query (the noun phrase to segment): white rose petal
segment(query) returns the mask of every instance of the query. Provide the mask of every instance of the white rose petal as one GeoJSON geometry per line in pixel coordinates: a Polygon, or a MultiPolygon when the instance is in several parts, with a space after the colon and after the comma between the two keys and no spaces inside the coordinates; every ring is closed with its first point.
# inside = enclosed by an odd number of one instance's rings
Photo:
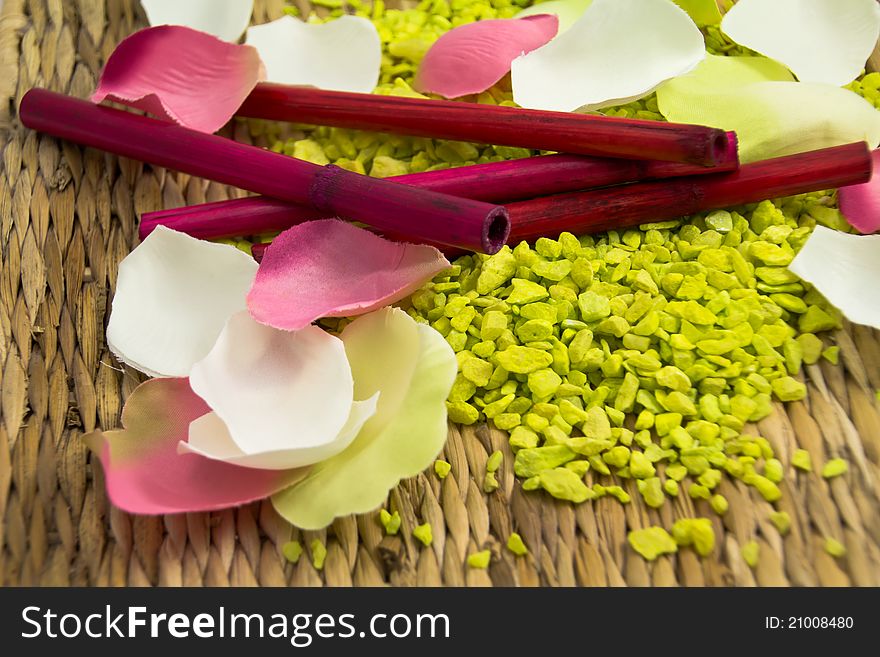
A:
{"type": "Polygon", "coordinates": [[[523,107],[546,110],[571,111],[578,109],[595,109],[631,101],[645,96],[663,82],[694,69],[705,58],[705,46],[702,34],[686,12],[669,0],[595,0],[570,29],[546,45],[514,60],[512,66],[512,85],[514,100],[523,107]]]}
{"type": "Polygon", "coordinates": [[[293,85],[307,85],[329,90],[367,93],[372,92],[378,82],[381,63],[381,43],[375,27],[368,19],[352,16],[344,16],[324,24],[309,24],[288,15],[266,24],[248,28],[246,43],[256,48],[266,66],[268,81],[293,85]]]}
{"type": "Polygon", "coordinates": [[[790,270],[816,287],[820,293],[852,322],[880,328],[880,288],[877,284],[880,274],[880,235],[855,235],[841,232],[817,225],[805,244],[789,266],[790,270]]]}
{"type": "Polygon", "coordinates": [[[238,40],[249,24],[253,8],[253,0],[140,0],[151,26],[164,25],[181,25],[212,34],[226,41],[234,42],[238,40]]]}
{"type": "Polygon", "coordinates": [[[375,412],[376,400],[372,397],[355,407],[352,373],[342,340],[313,325],[298,331],[283,331],[258,323],[246,312],[240,312],[230,318],[209,354],[192,368],[190,383],[194,392],[205,400],[228,431],[228,441],[222,435],[208,436],[217,423],[213,419],[192,422],[190,435],[191,447],[204,455],[237,460],[241,466],[277,469],[298,467],[326,459],[344,449],[356,436],[361,426],[375,412]]]}
{"type": "Polygon", "coordinates": [[[803,82],[816,82],[842,86],[854,80],[863,68],[880,35],[880,8],[875,0],[739,0],[724,17],[721,24],[722,31],[738,43],[786,65],[803,82]]]}
{"type": "Polygon", "coordinates": [[[120,263],[115,296],[107,330],[108,345],[120,360],[151,376],[188,376],[192,366],[210,351],[230,315],[246,308],[245,297],[252,284],[258,267],[254,259],[232,246],[208,242],[159,226],[120,263]]]}

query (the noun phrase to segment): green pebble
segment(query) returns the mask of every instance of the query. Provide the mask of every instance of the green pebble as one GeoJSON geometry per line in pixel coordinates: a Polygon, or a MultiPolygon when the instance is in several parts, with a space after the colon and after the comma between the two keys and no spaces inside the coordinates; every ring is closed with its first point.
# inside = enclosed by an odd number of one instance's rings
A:
{"type": "Polygon", "coordinates": [[[439,459],[434,462],[434,469],[435,473],[440,480],[444,479],[450,473],[451,469],[451,465],[447,462],[439,459]]]}
{"type": "Polygon", "coordinates": [[[488,568],[491,558],[491,551],[488,549],[470,554],[467,558],[468,567],[479,569],[484,569],[488,568]]]}
{"type": "Polygon", "coordinates": [[[807,305],[802,299],[791,294],[784,294],[779,293],[775,294],[771,294],[770,299],[780,307],[786,310],[798,314],[807,312],[807,305]]]}
{"type": "Polygon", "coordinates": [[[526,414],[523,418],[524,423],[532,430],[538,433],[542,432],[549,426],[550,422],[547,418],[532,412],[526,414]]]}
{"type": "Polygon", "coordinates": [[[536,490],[540,489],[540,477],[536,475],[535,476],[528,478],[523,481],[522,488],[525,491],[529,491],[536,490]]]}
{"type": "Polygon", "coordinates": [[[412,532],[413,537],[420,541],[425,547],[429,547],[432,544],[433,540],[432,528],[430,523],[425,523],[415,527],[412,532]]]}
{"type": "Polygon", "coordinates": [[[696,407],[691,399],[681,392],[677,391],[673,391],[666,396],[665,400],[662,404],[667,411],[674,413],[678,413],[684,416],[692,416],[697,415],[697,411],[696,407]]]}
{"type": "Polygon", "coordinates": [[[485,493],[489,494],[498,489],[500,485],[498,481],[494,472],[486,472],[484,476],[482,489],[485,493]]]}
{"type": "Polygon", "coordinates": [[[637,487],[647,506],[651,508],[659,508],[665,503],[665,498],[659,477],[649,477],[651,478],[637,481],[637,487]]]}
{"type": "Polygon", "coordinates": [[[491,454],[487,460],[486,468],[487,472],[496,472],[499,468],[503,460],[503,454],[500,450],[496,450],[491,454]]]}
{"type": "Polygon", "coordinates": [[[792,457],[792,466],[806,472],[812,472],[812,463],[810,453],[804,449],[796,449],[792,457]]]}
{"type": "Polygon", "coordinates": [[[588,461],[592,469],[598,473],[604,475],[610,475],[611,472],[606,463],[602,459],[600,455],[597,454],[588,456],[588,461]]]}
{"type": "Polygon", "coordinates": [[[471,352],[479,358],[490,358],[496,349],[495,343],[491,341],[484,341],[476,344],[471,348],[471,352]]]}
{"type": "Polygon", "coordinates": [[[547,303],[541,302],[535,302],[521,307],[520,312],[520,316],[528,320],[543,320],[553,325],[558,319],[557,311],[555,307],[547,303]]]}
{"type": "Polygon", "coordinates": [[[700,499],[709,500],[711,496],[711,492],[706,486],[699,484],[691,484],[688,488],[688,495],[693,499],[700,499]]]}
{"type": "Polygon", "coordinates": [[[811,365],[816,363],[822,354],[823,346],[822,340],[810,333],[805,333],[798,336],[797,340],[800,345],[802,350],[802,359],[805,364],[811,365]]]}
{"type": "Polygon", "coordinates": [[[719,515],[723,515],[729,510],[729,504],[727,499],[723,495],[715,494],[710,498],[709,503],[714,512],[719,515]]]}
{"type": "Polygon", "coordinates": [[[513,289],[506,299],[507,303],[520,305],[532,303],[543,299],[549,296],[548,290],[539,284],[522,278],[513,278],[512,283],[513,289]]]}
{"type": "Polygon", "coordinates": [[[595,498],[595,493],[585,485],[581,477],[569,469],[557,467],[553,469],[541,471],[539,475],[540,486],[552,496],[556,498],[570,501],[574,503],[581,503],[587,500],[595,498]]]}
{"type": "Polygon", "coordinates": [[[594,273],[590,261],[584,258],[578,258],[573,262],[570,275],[574,283],[582,290],[587,288],[592,284],[594,273]]]}
{"type": "Polygon", "coordinates": [[[512,532],[509,537],[506,545],[508,550],[509,550],[514,554],[518,556],[524,556],[528,553],[528,549],[520,535],[516,532],[512,532]]]}
{"type": "Polygon", "coordinates": [[[774,395],[781,401],[785,402],[801,400],[806,396],[806,385],[789,376],[771,380],[771,385],[774,395]]]}
{"type": "Polygon", "coordinates": [[[513,345],[502,351],[496,353],[495,356],[500,366],[509,372],[517,374],[528,374],[547,367],[551,365],[553,359],[551,355],[544,351],[528,347],[513,345]]]}
{"type": "Polygon", "coordinates": [[[637,431],[649,429],[653,427],[655,423],[655,416],[651,411],[644,409],[639,413],[634,426],[637,431]]]}
{"type": "Polygon", "coordinates": [[[631,499],[628,493],[621,487],[616,485],[614,486],[605,486],[604,489],[605,493],[614,497],[623,504],[630,503],[631,499]]]}
{"type": "Polygon", "coordinates": [[[789,532],[791,525],[791,519],[788,513],[784,511],[772,511],[769,516],[770,520],[774,525],[779,533],[784,536],[789,532]]]}
{"type": "Polygon", "coordinates": [[[822,470],[822,475],[824,479],[829,479],[843,475],[848,471],[848,464],[843,458],[835,458],[826,462],[822,470]]]}
{"type": "Polygon", "coordinates": [[[509,443],[512,449],[517,450],[536,448],[539,443],[539,438],[536,432],[524,426],[517,426],[512,431],[510,435],[509,443]]]}
{"type": "Polygon", "coordinates": [[[481,339],[485,341],[492,341],[500,338],[508,326],[508,319],[506,315],[499,311],[487,311],[483,317],[481,327],[481,339]]]}
{"type": "Polygon", "coordinates": [[[599,407],[595,406],[586,411],[587,416],[581,426],[581,430],[586,437],[599,440],[609,440],[611,437],[611,427],[608,415],[606,411],[599,407]]]}
{"type": "Polygon", "coordinates": [[[511,393],[502,397],[499,399],[488,404],[482,409],[487,418],[492,419],[504,412],[511,402],[515,399],[515,395],[511,393]]]}
{"type": "Polygon", "coordinates": [[[604,318],[610,315],[611,311],[609,300],[605,297],[590,291],[586,291],[578,296],[578,304],[583,321],[590,323],[604,318]]]}
{"type": "Polygon", "coordinates": [[[476,357],[465,360],[462,364],[460,368],[462,376],[470,381],[478,387],[483,387],[487,385],[494,370],[493,365],[489,362],[476,357]]]}
{"type": "Polygon", "coordinates": [[[316,570],[322,570],[324,565],[327,554],[327,550],[323,543],[319,539],[315,539],[310,544],[310,549],[312,557],[312,564],[316,570]]]}
{"type": "Polygon", "coordinates": [[[556,282],[560,281],[570,274],[572,267],[572,263],[567,260],[557,260],[559,261],[539,262],[532,266],[532,271],[541,278],[556,282]]]}
{"type": "Polygon", "coordinates": [[[484,262],[476,283],[476,291],[482,295],[486,294],[502,286],[514,276],[517,264],[516,259],[508,246],[504,246],[500,251],[489,258],[484,262]]]}
{"type": "Polygon", "coordinates": [[[648,561],[653,561],[660,556],[664,554],[672,554],[677,552],[678,546],[666,530],[660,527],[649,527],[644,529],[634,530],[629,533],[627,539],[631,547],[640,555],[648,561]]]}
{"type": "Polygon", "coordinates": [[[803,333],[815,333],[834,329],[838,327],[838,321],[822,309],[815,305],[810,305],[805,312],[799,317],[798,324],[799,330],[803,333]]]}
{"type": "Polygon", "coordinates": [[[838,363],[839,355],[839,346],[831,346],[824,350],[821,355],[824,358],[829,362],[835,365],[839,364],[838,363]]]}
{"type": "Polygon", "coordinates": [[[668,434],[677,427],[680,427],[683,417],[681,413],[674,412],[672,413],[662,413],[655,416],[655,425],[658,436],[664,436],[668,434]]]}
{"type": "Polygon", "coordinates": [[[458,401],[454,402],[446,402],[448,416],[450,421],[460,424],[469,425],[475,423],[479,417],[479,412],[475,407],[468,403],[463,401],[458,401]]]}
{"type": "Polygon", "coordinates": [[[605,335],[611,335],[618,338],[622,337],[630,330],[630,326],[623,317],[615,316],[607,318],[599,323],[595,328],[596,334],[605,335]]]}
{"type": "Polygon", "coordinates": [[[750,244],[749,255],[754,258],[761,261],[767,265],[780,266],[787,266],[792,261],[794,254],[791,249],[785,249],[779,245],[764,241],[757,241],[750,244]]]}
{"type": "Polygon", "coordinates": [[[629,466],[630,472],[635,479],[646,479],[654,476],[656,471],[655,467],[642,452],[632,451],[630,455],[629,466]]]}
{"type": "Polygon", "coordinates": [[[328,165],[329,161],[322,147],[318,142],[308,139],[302,139],[297,141],[294,145],[292,153],[293,157],[320,165],[328,165]]]}
{"type": "Polygon", "coordinates": [[[672,529],[672,537],[676,544],[682,547],[693,546],[695,551],[701,556],[706,557],[712,553],[715,543],[715,535],[711,520],[704,518],[685,518],[675,522],[672,529]]]}
{"type": "Polygon", "coordinates": [[[781,492],[776,484],[768,478],[757,474],[752,473],[745,476],[743,480],[748,485],[755,487],[765,500],[772,503],[778,501],[781,497],[781,492]]]}
{"type": "Polygon", "coordinates": [[[528,376],[528,384],[529,388],[536,397],[543,398],[552,396],[558,389],[562,383],[562,378],[555,372],[551,369],[542,369],[537,371],[531,372],[528,376]]]}
{"type": "Polygon", "coordinates": [[[525,322],[517,328],[515,332],[518,338],[523,342],[544,341],[551,337],[554,331],[553,324],[545,320],[539,319],[533,319],[525,322]]]}
{"type": "Polygon", "coordinates": [[[764,476],[774,483],[780,483],[783,478],[783,465],[778,459],[772,458],[766,460],[764,467],[764,476]]]}
{"type": "Polygon", "coordinates": [[[585,460],[574,460],[576,461],[571,461],[562,466],[570,470],[576,474],[577,476],[582,477],[589,471],[590,467],[589,461],[585,460]]]}
{"type": "Polygon", "coordinates": [[[683,480],[688,473],[687,467],[679,464],[672,464],[667,467],[665,472],[666,472],[667,477],[679,482],[683,480]]]}
{"type": "Polygon", "coordinates": [[[285,558],[291,563],[296,564],[303,553],[303,546],[297,541],[288,541],[282,547],[282,552],[285,558]]]}
{"type": "Polygon", "coordinates": [[[535,244],[535,249],[539,255],[549,258],[558,258],[562,252],[562,245],[557,241],[544,237],[540,237],[535,244]]]}
{"type": "Polygon", "coordinates": [[[757,565],[760,554],[760,546],[756,541],[752,540],[743,545],[741,549],[741,554],[744,560],[750,568],[754,569],[757,565]]]}
{"type": "Polygon", "coordinates": [[[707,468],[698,478],[698,483],[709,490],[713,490],[720,482],[722,474],[718,469],[707,468]]]}
{"type": "Polygon", "coordinates": [[[448,398],[450,402],[466,401],[472,397],[476,391],[476,387],[474,383],[468,380],[461,375],[458,375],[454,382],[448,398]]]}
{"type": "Polygon", "coordinates": [[[691,387],[691,382],[687,375],[679,368],[672,366],[667,366],[662,368],[655,373],[655,379],[659,385],[669,389],[683,393],[687,392],[691,387]]]}
{"type": "Polygon", "coordinates": [[[611,466],[619,468],[622,467],[628,463],[630,458],[630,450],[623,446],[616,446],[603,454],[602,456],[604,461],[611,466]]]}
{"type": "Polygon", "coordinates": [[[626,373],[623,381],[618,391],[614,404],[614,409],[621,412],[632,412],[640,384],[638,378],[634,375],[630,373],[626,373]]]}
{"type": "Polygon", "coordinates": [[[846,555],[846,548],[841,542],[831,537],[826,537],[823,547],[825,551],[830,555],[836,558],[840,558],[846,555]]]}
{"type": "Polygon", "coordinates": [[[506,412],[495,415],[492,419],[493,424],[500,430],[509,431],[521,424],[521,414],[506,412]]]}
{"type": "Polygon", "coordinates": [[[382,508],[379,513],[379,519],[387,535],[395,535],[398,533],[401,523],[401,517],[398,511],[396,511],[392,514],[382,508]]]}
{"type": "Polygon", "coordinates": [[[729,233],[733,228],[733,220],[730,212],[723,210],[719,210],[710,213],[705,220],[706,225],[720,233],[729,233]]]}
{"type": "Polygon", "coordinates": [[[522,478],[526,478],[538,475],[543,471],[556,468],[574,459],[577,454],[566,445],[552,445],[549,446],[521,449],[516,453],[514,468],[516,475],[522,478]]]}

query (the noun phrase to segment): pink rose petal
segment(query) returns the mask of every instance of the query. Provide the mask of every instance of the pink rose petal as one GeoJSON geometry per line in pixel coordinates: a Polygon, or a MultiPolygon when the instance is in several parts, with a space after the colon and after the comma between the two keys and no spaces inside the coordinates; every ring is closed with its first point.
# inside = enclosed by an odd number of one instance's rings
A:
{"type": "Polygon", "coordinates": [[[481,92],[491,87],[509,72],[513,59],[547,44],[557,33],[560,20],[553,14],[539,14],[518,19],[485,20],[463,25],[444,34],[429,50],[420,65],[414,85],[419,91],[440,94],[448,99],[481,92]]]}
{"type": "Polygon", "coordinates": [[[880,150],[873,150],[872,155],[873,172],[871,180],[867,183],[845,187],[839,190],[839,209],[849,223],[863,234],[873,233],[880,229],[880,150]]]}
{"type": "Polygon", "coordinates": [[[250,46],[227,43],[209,34],[181,26],[159,26],[141,30],[124,39],[112,53],[104,68],[97,88],[91,99],[96,103],[106,99],[125,104],[174,121],[186,127],[208,133],[215,132],[229,120],[258,82],[265,77],[265,70],[256,49],[250,46]]]}
{"type": "Polygon", "coordinates": [[[436,248],[428,246],[392,242],[340,220],[328,219],[308,222],[292,227],[277,237],[266,251],[247,299],[247,304],[251,314],[257,321],[279,329],[300,330],[320,317],[341,317],[361,314],[393,303],[407,296],[450,264],[436,248]]]}
{"type": "Polygon", "coordinates": [[[204,401],[192,392],[188,380],[181,378],[159,378],[146,381],[133,392],[125,404],[122,417],[124,429],[105,432],[96,431],[84,437],[91,449],[99,454],[103,465],[109,497],[114,505],[130,513],[157,514],[217,510],[265,498],[297,482],[307,474],[308,468],[282,471],[247,468],[209,459],[196,454],[178,454],[178,442],[187,440],[190,422],[211,411],[204,401]]]}

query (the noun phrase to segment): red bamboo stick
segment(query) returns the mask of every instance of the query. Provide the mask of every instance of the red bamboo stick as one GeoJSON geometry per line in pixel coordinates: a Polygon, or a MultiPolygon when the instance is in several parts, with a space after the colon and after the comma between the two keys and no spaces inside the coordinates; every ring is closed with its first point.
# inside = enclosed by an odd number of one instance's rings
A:
{"type": "Polygon", "coordinates": [[[213,135],[196,132],[174,124],[138,115],[41,89],[32,89],[22,98],[19,115],[24,125],[48,134],[127,157],[178,170],[290,202],[311,206],[326,216],[339,216],[359,221],[383,231],[406,233],[427,241],[493,253],[504,245],[509,229],[509,221],[504,207],[429,191],[361,175],[333,166],[324,167],[213,135]]]}
{"type": "Polygon", "coordinates": [[[864,141],[743,165],[737,171],[723,174],[641,183],[597,190],[556,195],[508,204],[512,225],[509,241],[532,240],[542,236],[555,236],[564,231],[583,234],[675,218],[694,213],[775,198],[867,182],[871,178],[872,162],[869,149],[864,141]]]}
{"type": "MultiPolygon", "coordinates": [[[[628,160],[559,154],[460,167],[451,169],[397,176],[389,180],[430,190],[484,201],[501,202],[642,180],[692,175],[701,175],[736,168],[736,157],[728,159],[722,166],[711,168],[696,165],[649,160],[628,160]]],[[[294,205],[266,197],[251,197],[146,213],[142,216],[139,229],[142,240],[159,224],[202,239],[214,239],[279,231],[299,223],[323,216],[312,208],[294,205]]],[[[733,140],[735,156],[735,134],[733,140]]]]}
{"type": "Polygon", "coordinates": [[[723,131],[707,127],[571,113],[543,111],[448,101],[328,91],[311,88],[262,83],[256,86],[237,112],[239,116],[430,137],[441,138],[589,155],[684,162],[709,166],[717,165],[730,156],[728,137],[723,131]]]}
{"type": "MultiPolygon", "coordinates": [[[[623,228],[648,222],[676,218],[698,212],[740,205],[762,200],[863,183],[870,179],[872,171],[871,155],[866,143],[860,142],[743,165],[738,171],[724,174],[641,183],[576,193],[556,195],[508,204],[512,225],[509,242],[530,241],[543,236],[554,237],[564,231],[583,234],[623,228]]],[[[417,241],[405,233],[385,233],[386,237],[403,241],[417,241]]],[[[267,245],[256,244],[253,250],[255,258],[260,259],[267,245]]],[[[439,247],[450,257],[460,254],[460,250],[439,247]]]]}

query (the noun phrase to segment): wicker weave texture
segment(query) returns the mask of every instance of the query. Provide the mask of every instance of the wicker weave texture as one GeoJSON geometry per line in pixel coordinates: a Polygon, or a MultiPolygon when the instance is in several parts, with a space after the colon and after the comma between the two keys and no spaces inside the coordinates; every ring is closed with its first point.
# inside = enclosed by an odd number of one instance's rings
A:
{"type": "MultiPolygon", "coordinates": [[[[791,533],[783,539],[769,522],[770,505],[743,484],[724,481],[719,490],[730,500],[730,511],[720,519],[704,503],[681,496],[658,510],[648,509],[627,481],[634,502],[624,507],[609,498],[575,507],[538,494],[523,493],[514,479],[506,434],[488,427],[451,428],[445,456],[453,472],[441,482],[431,471],[402,483],[388,499],[404,520],[399,536],[385,537],[374,514],[340,519],[324,532],[301,532],[282,521],[267,502],[222,512],[149,518],[129,516],[108,505],[100,469],[79,439],[86,430],[117,427],[123,401],[142,378],[118,363],[106,349],[104,331],[119,262],[136,243],[136,221],[141,212],[238,196],[239,191],[40,136],[19,126],[14,112],[24,91],[39,85],[85,98],[93,90],[101,65],[120,39],[146,24],[137,0],[4,0],[0,28],[0,443],[0,585],[444,585],[880,585],[880,415],[873,391],[880,389],[880,341],[875,331],[852,325],[832,336],[841,349],[841,367],[823,363],[807,368],[808,399],[782,407],[753,429],[768,438],[787,469],[780,507],[793,517],[791,533]],[[701,560],[690,549],[648,564],[627,547],[626,531],[694,515],[713,518],[717,539],[715,553],[701,560]],[[808,449],[815,464],[840,455],[852,464],[847,475],[826,482],[817,474],[794,473],[789,460],[798,446],[808,449]],[[498,449],[505,453],[497,491],[487,496],[480,487],[488,454],[498,449]],[[280,554],[284,542],[296,539],[307,547],[306,557],[291,565],[280,554]],[[488,571],[466,567],[467,554],[489,547],[494,555],[488,571]],[[503,547],[511,531],[521,533],[531,553],[518,559],[503,547]],[[424,521],[433,524],[434,542],[428,549],[411,537],[411,529],[424,521]],[[742,559],[740,547],[753,539],[760,543],[760,561],[753,571],[742,559]],[[307,550],[315,538],[328,547],[323,570],[313,567],[307,550]],[[847,547],[845,558],[831,558],[822,547],[829,536],[847,547]]],[[[282,0],[257,0],[254,21],[263,22],[281,16],[282,0]]],[[[250,140],[243,128],[234,138],[250,140]]]]}

